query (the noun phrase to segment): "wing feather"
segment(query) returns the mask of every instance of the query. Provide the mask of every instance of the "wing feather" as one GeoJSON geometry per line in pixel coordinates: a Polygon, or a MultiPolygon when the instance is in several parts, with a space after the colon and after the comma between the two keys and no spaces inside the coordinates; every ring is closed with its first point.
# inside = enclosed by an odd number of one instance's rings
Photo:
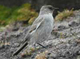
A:
{"type": "Polygon", "coordinates": [[[30,34],[31,32],[31,34],[37,30],[41,25],[44,21],[44,19],[43,18],[39,19],[37,18],[32,25],[29,31],[30,34]]]}

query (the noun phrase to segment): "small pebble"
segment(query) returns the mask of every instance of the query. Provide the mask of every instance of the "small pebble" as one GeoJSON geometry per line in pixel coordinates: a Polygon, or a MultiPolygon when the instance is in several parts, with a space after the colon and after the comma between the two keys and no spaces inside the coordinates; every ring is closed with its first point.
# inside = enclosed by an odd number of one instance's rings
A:
{"type": "Polygon", "coordinates": [[[70,23],[69,26],[71,27],[78,26],[80,24],[74,21],[70,23]]]}
{"type": "Polygon", "coordinates": [[[61,30],[66,29],[66,26],[60,25],[59,27],[58,25],[58,30],[61,30]]]}

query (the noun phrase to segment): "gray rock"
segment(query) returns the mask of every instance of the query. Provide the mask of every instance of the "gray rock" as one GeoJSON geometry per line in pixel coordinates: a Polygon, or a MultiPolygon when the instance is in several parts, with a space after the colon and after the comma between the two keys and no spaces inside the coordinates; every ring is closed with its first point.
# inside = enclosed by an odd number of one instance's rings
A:
{"type": "Polygon", "coordinates": [[[80,24],[74,21],[72,22],[70,22],[72,23],[68,25],[71,27],[78,26],[80,24]]]}

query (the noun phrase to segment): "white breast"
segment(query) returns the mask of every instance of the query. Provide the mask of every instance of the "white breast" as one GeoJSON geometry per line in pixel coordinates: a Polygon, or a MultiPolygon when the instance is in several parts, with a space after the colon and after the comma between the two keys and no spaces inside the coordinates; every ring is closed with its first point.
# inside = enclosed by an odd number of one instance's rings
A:
{"type": "Polygon", "coordinates": [[[51,13],[47,14],[44,15],[45,19],[46,23],[47,21],[48,26],[51,26],[53,29],[53,25],[54,19],[51,13]]]}

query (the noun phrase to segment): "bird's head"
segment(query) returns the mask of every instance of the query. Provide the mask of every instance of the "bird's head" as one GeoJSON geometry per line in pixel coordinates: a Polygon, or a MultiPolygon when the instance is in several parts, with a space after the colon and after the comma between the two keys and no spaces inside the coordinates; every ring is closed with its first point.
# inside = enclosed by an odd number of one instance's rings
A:
{"type": "Polygon", "coordinates": [[[50,5],[45,5],[43,6],[42,6],[40,10],[40,14],[52,13],[53,13],[54,10],[59,8],[56,8],[50,5]]]}

